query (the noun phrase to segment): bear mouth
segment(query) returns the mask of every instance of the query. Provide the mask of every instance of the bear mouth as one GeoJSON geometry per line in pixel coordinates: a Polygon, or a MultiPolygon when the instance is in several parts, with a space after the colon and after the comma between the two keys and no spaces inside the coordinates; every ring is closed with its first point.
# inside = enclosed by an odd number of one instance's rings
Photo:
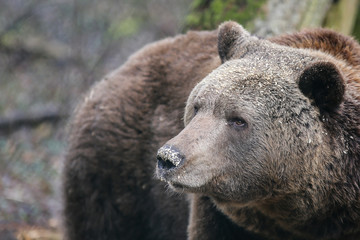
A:
{"type": "Polygon", "coordinates": [[[184,182],[179,181],[177,177],[176,180],[170,179],[169,179],[166,181],[165,181],[172,190],[177,192],[184,193],[198,193],[203,192],[203,186],[193,186],[184,182]]]}
{"type": "Polygon", "coordinates": [[[176,171],[166,172],[160,171],[162,170],[157,169],[157,178],[161,181],[165,183],[173,190],[177,192],[190,192],[192,193],[197,192],[198,187],[192,186],[191,186],[183,181],[184,179],[184,177],[176,174],[176,171]]]}
{"type": "Polygon", "coordinates": [[[203,192],[204,187],[208,183],[203,173],[195,172],[195,173],[188,169],[183,165],[169,169],[165,169],[158,161],[158,165],[156,171],[156,176],[160,181],[164,182],[173,190],[177,192],[196,193],[203,192]]]}
{"type": "Polygon", "coordinates": [[[189,193],[199,193],[200,191],[201,190],[197,187],[193,187],[189,186],[176,182],[168,182],[168,184],[171,188],[172,189],[177,192],[186,193],[184,192],[189,193]]]}

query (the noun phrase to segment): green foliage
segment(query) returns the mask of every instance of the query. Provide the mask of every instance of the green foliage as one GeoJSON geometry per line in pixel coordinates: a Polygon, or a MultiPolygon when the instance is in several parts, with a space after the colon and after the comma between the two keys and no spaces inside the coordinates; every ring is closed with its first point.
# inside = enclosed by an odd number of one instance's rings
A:
{"type": "Polygon", "coordinates": [[[127,37],[132,35],[136,33],[139,29],[141,22],[141,20],[137,18],[133,17],[129,17],[125,19],[120,21],[113,21],[108,29],[108,31],[110,35],[113,39],[118,39],[122,37],[127,37]]]}
{"type": "Polygon", "coordinates": [[[251,30],[251,23],[254,18],[263,15],[262,7],[267,0],[199,0],[194,0],[192,5],[190,14],[186,17],[186,23],[187,29],[215,29],[218,25],[224,21],[229,20],[233,20],[238,22],[242,24],[246,27],[251,30]]]}
{"type": "Polygon", "coordinates": [[[355,40],[360,41],[360,5],[358,2],[357,9],[357,14],[355,19],[354,26],[352,30],[352,35],[357,39],[355,40]]]}

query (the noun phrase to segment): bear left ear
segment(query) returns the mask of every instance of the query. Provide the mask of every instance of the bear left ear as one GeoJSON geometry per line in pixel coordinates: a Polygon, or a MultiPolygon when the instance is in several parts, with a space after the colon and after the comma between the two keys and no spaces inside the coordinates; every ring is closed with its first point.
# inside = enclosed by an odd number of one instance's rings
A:
{"type": "Polygon", "coordinates": [[[334,110],[340,105],[343,100],[345,89],[344,80],[342,75],[335,65],[330,62],[317,62],[310,66],[305,69],[302,73],[299,79],[299,87],[303,94],[314,101],[315,105],[322,109],[327,110],[334,110]]]}
{"type": "Polygon", "coordinates": [[[231,21],[223,22],[219,27],[218,40],[218,50],[222,63],[234,57],[240,50],[245,51],[245,45],[251,40],[257,40],[257,38],[250,35],[250,33],[245,30],[242,26],[235,22],[231,21]]]}

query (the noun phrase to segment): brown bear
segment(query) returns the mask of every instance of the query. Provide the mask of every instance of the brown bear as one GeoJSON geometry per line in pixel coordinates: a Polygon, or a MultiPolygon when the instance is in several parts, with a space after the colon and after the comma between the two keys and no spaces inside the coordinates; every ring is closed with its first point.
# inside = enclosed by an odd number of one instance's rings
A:
{"type": "Polygon", "coordinates": [[[360,239],[360,65],[360,46],[349,38],[324,30],[290,35],[272,39],[272,42],[253,37],[235,22],[227,22],[220,27],[218,44],[222,65],[212,72],[193,89],[188,99],[184,116],[185,128],[158,150],[157,176],[178,192],[192,193],[190,220],[188,229],[189,239],[244,239],[232,231],[223,231],[224,220],[218,220],[216,216],[222,213],[234,224],[265,239],[360,239]]]}
{"type": "Polygon", "coordinates": [[[64,201],[64,224],[67,240],[114,239],[186,239],[186,231],[188,219],[188,204],[184,195],[171,193],[165,184],[155,178],[156,152],[166,141],[180,132],[183,127],[183,117],[186,100],[193,86],[221,63],[217,53],[217,33],[213,32],[192,32],[173,38],[169,38],[147,46],[131,56],[124,65],[93,86],[73,114],[69,130],[68,151],[65,164],[63,189],[64,201]]]}
{"type": "Polygon", "coordinates": [[[262,40],[252,36],[236,23],[227,21],[216,32],[192,32],[147,46],[134,55],[120,68],[94,86],[74,113],[70,130],[69,147],[64,170],[64,206],[66,239],[250,239],[360,239],[360,128],[360,46],[352,39],[328,30],[313,30],[262,40]]]}

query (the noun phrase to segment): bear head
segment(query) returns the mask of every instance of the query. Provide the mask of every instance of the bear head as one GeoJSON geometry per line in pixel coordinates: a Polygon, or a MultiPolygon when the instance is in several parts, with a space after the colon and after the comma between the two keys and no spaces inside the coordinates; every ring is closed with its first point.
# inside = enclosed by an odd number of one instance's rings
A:
{"type": "MultiPolygon", "coordinates": [[[[221,210],[236,222],[242,222],[233,211],[245,207],[253,207],[274,219],[295,210],[297,219],[310,219],[315,212],[325,204],[333,186],[331,182],[342,181],[342,174],[333,168],[330,173],[329,167],[340,161],[344,153],[341,146],[337,146],[324,124],[329,113],[338,111],[343,104],[345,92],[345,76],[341,71],[344,62],[322,52],[305,49],[299,49],[278,45],[269,41],[252,36],[238,24],[233,22],[226,22],[219,27],[218,40],[218,49],[222,64],[200,82],[192,91],[187,101],[184,118],[185,128],[176,136],[167,142],[158,152],[157,176],[168,183],[170,187],[180,192],[202,194],[210,197],[221,210]]],[[[282,217],[283,225],[288,225],[288,219],[282,217]]]]}

